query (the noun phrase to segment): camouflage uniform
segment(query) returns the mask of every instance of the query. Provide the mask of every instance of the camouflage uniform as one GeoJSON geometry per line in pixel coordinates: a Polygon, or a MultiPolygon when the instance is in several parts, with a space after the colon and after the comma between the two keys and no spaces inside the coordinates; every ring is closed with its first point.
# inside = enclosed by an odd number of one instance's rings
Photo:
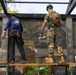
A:
{"type": "MultiPolygon", "coordinates": [[[[48,47],[48,51],[49,57],[53,57],[53,51],[54,47],[56,47],[58,51],[58,56],[61,56],[59,57],[63,56],[63,54],[60,40],[59,31],[60,29],[59,28],[61,27],[52,23],[52,19],[50,15],[51,14],[47,14],[44,19],[48,21],[49,25],[47,35],[47,39],[48,47]]],[[[61,19],[61,18],[60,17],[60,19],[61,19]]]]}

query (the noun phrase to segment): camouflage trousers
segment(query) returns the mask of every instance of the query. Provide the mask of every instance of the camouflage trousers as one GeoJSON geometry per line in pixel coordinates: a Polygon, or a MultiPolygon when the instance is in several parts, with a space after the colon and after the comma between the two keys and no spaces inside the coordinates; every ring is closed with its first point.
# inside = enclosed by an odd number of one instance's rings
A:
{"type": "Polygon", "coordinates": [[[50,29],[48,29],[47,36],[48,49],[49,58],[50,57],[54,56],[53,55],[53,51],[55,47],[57,48],[58,52],[58,56],[63,56],[63,53],[61,45],[60,36],[60,32],[59,34],[60,31],[58,27],[50,27],[50,29]]]}

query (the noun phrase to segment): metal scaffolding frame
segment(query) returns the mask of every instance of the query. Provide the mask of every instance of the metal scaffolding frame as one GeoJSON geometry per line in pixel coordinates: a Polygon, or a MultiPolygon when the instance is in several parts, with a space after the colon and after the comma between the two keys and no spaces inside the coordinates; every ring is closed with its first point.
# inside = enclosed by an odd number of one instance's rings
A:
{"type": "MultiPolygon", "coordinates": [[[[8,15],[10,14],[7,12],[7,8],[6,3],[29,3],[42,4],[49,4],[47,3],[56,4],[68,4],[68,6],[65,14],[63,15],[62,13],[61,16],[63,16],[63,18],[67,16],[68,15],[70,15],[73,10],[74,9],[76,4],[76,0],[69,0],[69,2],[37,2],[29,1],[31,2],[27,1],[12,1],[12,2],[4,0],[0,0],[1,3],[5,14],[8,15]]],[[[19,13],[15,15],[18,15],[21,19],[22,17],[25,18],[40,18],[38,17],[43,18],[45,14],[26,14],[28,13],[24,14],[19,13]],[[30,16],[29,17],[29,15],[30,15],[30,16]],[[40,16],[39,17],[39,15],[40,15],[40,16]],[[42,15],[42,16],[41,17],[41,15],[42,15]]]]}
{"type": "Polygon", "coordinates": [[[8,14],[6,6],[6,1],[4,0],[0,0],[1,2],[1,4],[3,8],[5,14],[7,15],[8,14]]]}
{"type": "Polygon", "coordinates": [[[70,0],[69,3],[66,13],[68,15],[70,15],[71,11],[72,12],[76,5],[76,0],[70,0]]]}
{"type": "Polygon", "coordinates": [[[47,3],[52,4],[69,4],[69,2],[35,2],[31,1],[33,2],[25,1],[20,2],[22,1],[15,1],[9,2],[11,1],[6,1],[6,3],[33,3],[37,4],[35,3],[40,4],[49,4],[47,3]]]}

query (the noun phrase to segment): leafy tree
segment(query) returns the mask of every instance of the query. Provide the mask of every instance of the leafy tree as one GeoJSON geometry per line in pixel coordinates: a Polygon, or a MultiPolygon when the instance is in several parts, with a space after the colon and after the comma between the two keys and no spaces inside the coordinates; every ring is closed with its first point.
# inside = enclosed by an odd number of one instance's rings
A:
{"type": "Polygon", "coordinates": [[[24,71],[24,75],[50,75],[51,73],[51,68],[47,66],[29,66],[25,68],[24,71]]]}
{"type": "Polygon", "coordinates": [[[11,13],[18,13],[18,10],[12,10],[9,8],[8,7],[8,12],[11,13]]]}
{"type": "Polygon", "coordinates": [[[2,5],[0,3],[0,13],[2,10],[2,5]]]}
{"type": "MultiPolygon", "coordinates": [[[[12,10],[9,8],[8,7],[8,12],[11,13],[18,13],[18,10],[12,10]]],[[[2,12],[2,8],[3,10],[1,3],[0,5],[0,12],[2,12]]],[[[14,1],[16,0],[14,0],[7,0],[11,2],[14,1]]]]}

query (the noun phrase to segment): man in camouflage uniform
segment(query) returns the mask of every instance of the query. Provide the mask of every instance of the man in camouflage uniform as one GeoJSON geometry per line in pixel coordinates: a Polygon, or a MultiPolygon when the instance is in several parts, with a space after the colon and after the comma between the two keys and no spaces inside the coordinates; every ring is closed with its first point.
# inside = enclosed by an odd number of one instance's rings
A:
{"type": "Polygon", "coordinates": [[[53,57],[53,51],[54,47],[56,47],[58,51],[58,55],[60,58],[60,59],[59,63],[63,63],[65,61],[63,55],[62,49],[59,36],[59,28],[63,23],[58,13],[54,11],[53,12],[53,7],[50,3],[49,6],[48,4],[46,9],[48,12],[49,13],[45,16],[44,21],[42,25],[41,32],[40,33],[40,37],[44,36],[43,35],[44,30],[46,25],[47,25],[47,21],[49,25],[48,28],[47,37],[48,49],[49,59],[49,63],[53,63],[54,62],[53,57]]]}

